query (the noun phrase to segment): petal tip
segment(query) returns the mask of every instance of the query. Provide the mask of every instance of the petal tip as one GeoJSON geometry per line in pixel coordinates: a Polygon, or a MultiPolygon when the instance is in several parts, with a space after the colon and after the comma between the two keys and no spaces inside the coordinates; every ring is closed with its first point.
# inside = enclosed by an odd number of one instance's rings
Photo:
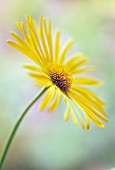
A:
{"type": "Polygon", "coordinates": [[[106,128],[105,124],[101,124],[100,127],[102,128],[106,128]]]}
{"type": "Polygon", "coordinates": [[[67,115],[64,115],[64,121],[66,121],[67,122],[69,118],[68,119],[67,115]]]}
{"type": "Polygon", "coordinates": [[[39,109],[39,111],[43,111],[43,108],[40,104],[39,109]]]}
{"type": "Polygon", "coordinates": [[[9,45],[13,42],[11,40],[6,40],[6,41],[9,45]]]}

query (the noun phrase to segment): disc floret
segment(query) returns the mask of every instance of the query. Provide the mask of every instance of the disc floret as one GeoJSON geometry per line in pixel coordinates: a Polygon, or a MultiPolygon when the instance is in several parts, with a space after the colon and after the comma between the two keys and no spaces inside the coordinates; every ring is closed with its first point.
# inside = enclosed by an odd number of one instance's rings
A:
{"type": "Polygon", "coordinates": [[[48,69],[49,75],[52,82],[54,84],[62,91],[65,93],[67,92],[71,84],[71,78],[69,74],[64,66],[59,65],[55,64],[57,65],[50,65],[50,67],[48,69]]]}

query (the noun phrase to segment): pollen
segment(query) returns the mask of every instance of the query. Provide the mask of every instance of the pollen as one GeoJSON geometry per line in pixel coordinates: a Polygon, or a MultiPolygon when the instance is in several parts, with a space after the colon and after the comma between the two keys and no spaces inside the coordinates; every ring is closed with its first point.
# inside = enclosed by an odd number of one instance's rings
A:
{"type": "Polygon", "coordinates": [[[69,74],[66,70],[64,66],[57,65],[54,65],[50,66],[50,68],[48,68],[49,75],[52,82],[54,84],[62,91],[65,93],[67,92],[71,84],[71,78],[69,74]]]}

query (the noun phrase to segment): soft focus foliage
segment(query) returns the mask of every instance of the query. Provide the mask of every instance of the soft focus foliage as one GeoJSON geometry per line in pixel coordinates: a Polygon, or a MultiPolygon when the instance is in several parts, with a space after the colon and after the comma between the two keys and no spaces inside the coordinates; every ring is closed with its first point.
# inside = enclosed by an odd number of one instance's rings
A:
{"type": "Polygon", "coordinates": [[[89,132],[84,131],[79,127],[76,128],[71,121],[64,123],[62,118],[62,114],[65,109],[61,101],[59,107],[55,112],[49,113],[45,110],[44,112],[38,112],[37,107],[39,102],[32,108],[25,118],[13,142],[4,165],[4,170],[15,170],[22,169],[20,170],[30,169],[35,170],[61,169],[72,170],[76,169],[81,170],[105,170],[111,167],[115,166],[115,150],[114,145],[115,141],[114,130],[115,126],[114,119],[115,118],[114,111],[115,93],[114,89],[115,83],[115,78],[114,74],[115,70],[115,23],[115,0],[86,0],[40,0],[35,0],[15,1],[11,0],[6,2],[6,1],[1,0],[0,21],[0,90],[0,151],[1,151],[8,136],[9,132],[20,112],[27,103],[36,93],[39,89],[33,85],[33,81],[27,76],[25,70],[21,68],[22,63],[27,62],[27,58],[6,44],[6,39],[11,38],[8,30],[18,31],[14,23],[17,19],[19,21],[24,20],[26,14],[32,14],[37,21],[41,12],[47,17],[51,16],[55,27],[59,27],[62,31],[64,36],[62,40],[67,40],[68,37],[74,37],[76,43],[73,48],[74,52],[78,50],[86,54],[90,59],[90,63],[96,65],[97,71],[94,73],[96,77],[102,79],[106,82],[105,86],[98,88],[97,93],[106,101],[107,105],[106,110],[109,116],[109,123],[106,129],[100,129],[92,124],[92,128],[89,132]]]}

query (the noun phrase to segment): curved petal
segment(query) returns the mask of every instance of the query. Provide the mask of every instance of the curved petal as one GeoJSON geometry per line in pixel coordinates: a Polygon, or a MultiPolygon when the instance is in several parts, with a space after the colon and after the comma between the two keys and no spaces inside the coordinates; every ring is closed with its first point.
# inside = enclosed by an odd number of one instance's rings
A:
{"type": "Polygon", "coordinates": [[[23,23],[16,22],[17,27],[20,29],[27,43],[28,42],[29,44],[30,40],[29,42],[29,37],[26,31],[23,23]]]}
{"type": "Polygon", "coordinates": [[[79,97],[83,99],[83,100],[88,102],[88,103],[99,111],[105,116],[107,116],[107,115],[104,109],[103,110],[103,105],[97,101],[96,102],[95,98],[93,98],[90,94],[90,93],[85,94],[87,93],[83,93],[85,92],[81,90],[83,89],[76,86],[71,86],[71,90],[74,90],[75,91],[77,96],[81,96],[79,97]]]}
{"type": "Polygon", "coordinates": [[[76,116],[73,110],[73,108],[71,112],[72,112],[72,117],[73,121],[76,126],[78,125],[78,121],[76,116]]]}
{"type": "Polygon", "coordinates": [[[47,47],[47,44],[46,43],[44,34],[43,29],[43,16],[41,14],[40,19],[40,35],[43,46],[45,54],[46,59],[50,60],[48,59],[50,59],[49,51],[47,47]]]}
{"type": "Polygon", "coordinates": [[[76,67],[76,69],[71,70],[71,75],[78,74],[79,73],[83,73],[89,71],[94,71],[95,69],[95,67],[93,66],[87,66],[89,67],[80,68],[76,67]]]}
{"type": "Polygon", "coordinates": [[[74,63],[70,65],[68,71],[73,72],[80,66],[88,62],[88,59],[86,58],[82,58],[80,59],[74,63]]]}
{"type": "MultiPolygon", "coordinates": [[[[76,94],[71,91],[70,93],[69,91],[69,95],[72,100],[74,100],[77,105],[80,105],[78,106],[82,109],[80,110],[84,110],[82,111],[85,112],[88,116],[89,118],[93,120],[94,123],[101,127],[105,127],[105,126],[96,116],[100,117],[98,113],[86,103],[82,101],[79,97],[80,96],[76,97],[76,94]]],[[[101,117],[104,121],[106,120],[101,117]]]]}
{"type": "Polygon", "coordinates": [[[54,62],[58,63],[57,62],[59,57],[60,49],[60,31],[58,29],[55,34],[55,40],[54,53],[54,62]]]}
{"type": "Polygon", "coordinates": [[[70,114],[70,105],[67,105],[66,112],[65,110],[64,116],[64,120],[67,121],[68,121],[70,114]]]}
{"type": "Polygon", "coordinates": [[[98,103],[103,106],[107,105],[105,103],[105,102],[98,97],[95,92],[89,89],[84,87],[80,87],[79,85],[79,87],[77,86],[76,85],[75,90],[77,90],[85,94],[85,95],[89,95],[98,103]]]}
{"type": "Polygon", "coordinates": [[[61,55],[59,59],[59,63],[62,64],[64,61],[68,51],[69,51],[70,48],[73,43],[73,39],[71,39],[67,41],[65,45],[61,55]]]}
{"type": "Polygon", "coordinates": [[[47,87],[52,85],[52,84],[49,78],[46,74],[42,75],[44,74],[39,74],[31,72],[27,74],[30,74],[28,75],[35,79],[35,83],[36,85],[40,85],[47,86],[47,87]]]}
{"type": "Polygon", "coordinates": [[[46,92],[46,93],[43,98],[39,106],[39,109],[42,110],[45,108],[52,99],[54,95],[55,90],[54,86],[51,86],[46,92]]]}
{"type": "Polygon", "coordinates": [[[19,44],[11,40],[7,40],[7,43],[15,48],[20,51],[27,56],[32,60],[39,65],[41,65],[41,64],[37,58],[35,54],[34,54],[29,50],[28,50],[23,46],[22,46],[19,44]]]}
{"type": "Polygon", "coordinates": [[[57,88],[55,92],[55,94],[56,92],[55,97],[53,101],[50,105],[49,107],[49,111],[53,111],[57,106],[59,102],[60,96],[59,90],[57,88]]]}
{"type": "Polygon", "coordinates": [[[83,129],[85,129],[85,124],[83,119],[79,112],[75,107],[73,104],[72,107],[77,114],[79,118],[83,129]]]}
{"type": "Polygon", "coordinates": [[[46,73],[38,67],[30,64],[24,64],[23,67],[30,70],[34,71],[44,74],[46,73]]]}
{"type": "Polygon", "coordinates": [[[85,85],[100,85],[104,82],[103,81],[97,80],[93,78],[87,77],[76,77],[78,78],[73,78],[73,83],[85,85]]]}

